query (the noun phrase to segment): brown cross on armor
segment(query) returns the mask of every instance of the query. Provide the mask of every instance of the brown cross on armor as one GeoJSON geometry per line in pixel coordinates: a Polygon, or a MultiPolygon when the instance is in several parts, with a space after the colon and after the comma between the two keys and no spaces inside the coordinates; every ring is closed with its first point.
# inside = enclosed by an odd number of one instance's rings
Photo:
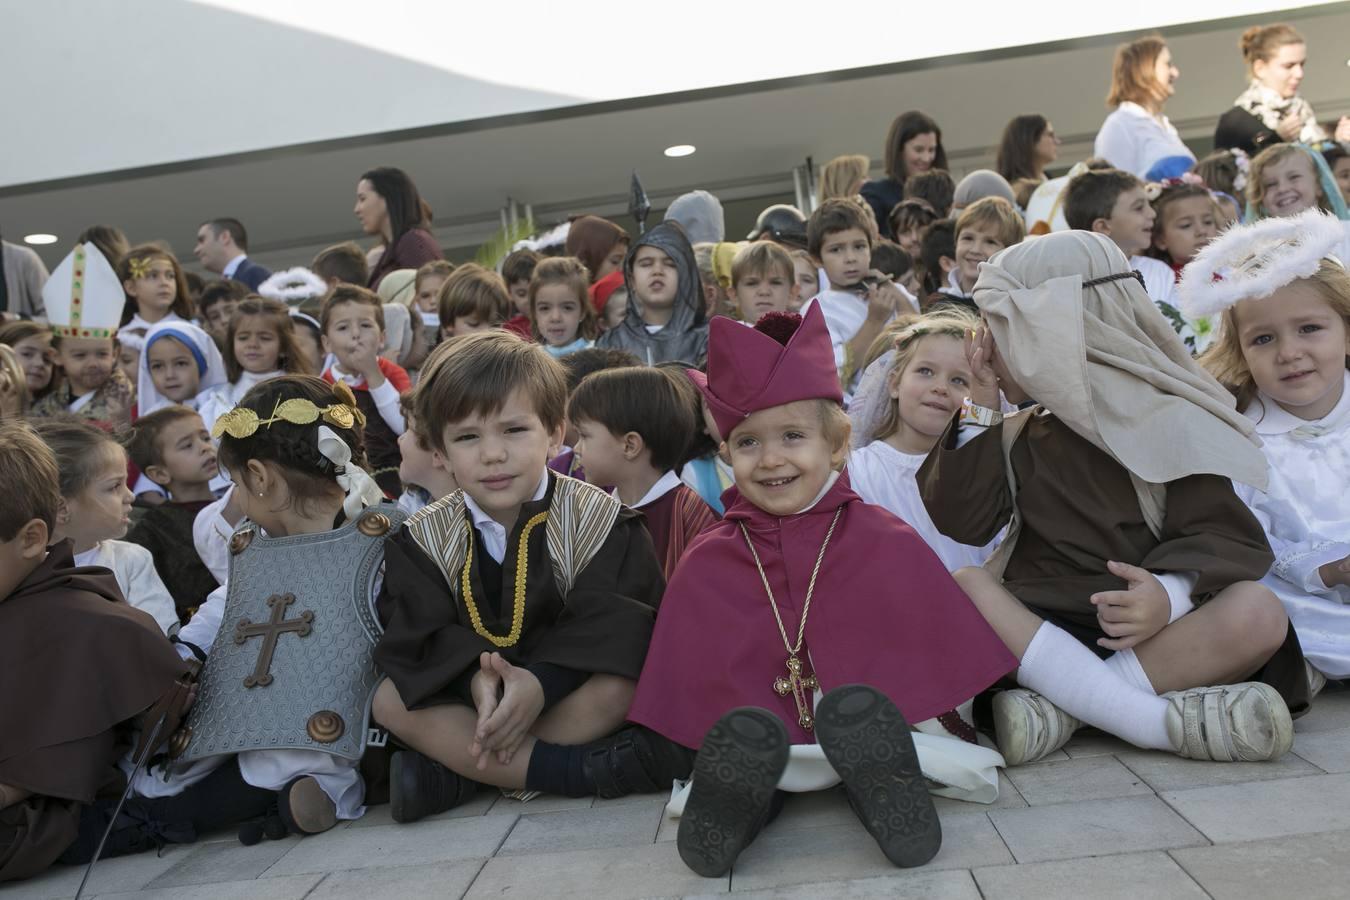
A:
{"type": "Polygon", "coordinates": [[[251,637],[262,636],[263,640],[258,659],[254,672],[243,680],[245,688],[270,685],[273,679],[269,670],[279,637],[284,632],[294,632],[300,639],[311,633],[314,614],[311,610],[302,611],[298,619],[285,620],[286,608],[295,602],[294,594],[289,594],[270,596],[266,602],[271,609],[270,621],[263,624],[255,624],[247,619],[242,619],[237,623],[234,635],[234,643],[242,645],[251,637]]]}

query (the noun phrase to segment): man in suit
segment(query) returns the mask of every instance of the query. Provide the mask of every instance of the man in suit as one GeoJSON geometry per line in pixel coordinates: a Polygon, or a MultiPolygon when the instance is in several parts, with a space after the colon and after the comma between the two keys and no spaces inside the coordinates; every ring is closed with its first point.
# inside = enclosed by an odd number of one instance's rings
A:
{"type": "Polygon", "coordinates": [[[272,274],[268,269],[247,259],[247,234],[241,222],[232,218],[216,218],[200,225],[193,253],[204,268],[225,278],[241,282],[253,291],[272,274]]]}

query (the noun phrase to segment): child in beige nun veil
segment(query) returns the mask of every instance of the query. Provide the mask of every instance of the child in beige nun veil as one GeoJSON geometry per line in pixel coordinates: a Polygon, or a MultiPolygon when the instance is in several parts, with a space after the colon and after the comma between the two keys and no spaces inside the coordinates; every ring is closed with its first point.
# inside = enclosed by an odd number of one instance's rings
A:
{"type": "Polygon", "coordinates": [[[1193,361],[1115,246],[1100,235],[1078,231],[1052,234],[1009,248],[983,265],[973,296],[986,324],[966,342],[976,381],[996,383],[1014,404],[1034,397],[1035,406],[1004,419],[997,411],[971,405],[950,426],[916,476],[936,528],[955,541],[980,547],[1007,525],[1008,535],[985,567],[958,570],[955,578],[1018,659],[1018,688],[993,699],[998,746],[1009,765],[1032,761],[1057,750],[1085,722],[1141,747],[1171,751],[1185,757],[1221,761],[1276,759],[1292,746],[1291,708],[1300,713],[1308,703],[1302,652],[1277,598],[1259,583],[1273,560],[1262,528],[1234,493],[1231,480],[1259,486],[1267,479],[1265,462],[1249,421],[1235,411],[1232,398],[1193,361]]]}

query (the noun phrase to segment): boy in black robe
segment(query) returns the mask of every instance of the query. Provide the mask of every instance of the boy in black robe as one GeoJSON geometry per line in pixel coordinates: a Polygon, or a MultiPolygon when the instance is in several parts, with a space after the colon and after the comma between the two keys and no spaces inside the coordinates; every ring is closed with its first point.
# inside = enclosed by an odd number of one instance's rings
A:
{"type": "Polygon", "coordinates": [[[478,783],[577,796],[596,792],[586,745],[614,732],[624,721],[645,657],[664,583],[650,538],[637,516],[601,490],[547,470],[546,462],[561,443],[566,390],[564,370],[541,348],[502,331],[447,341],[428,359],[414,399],[416,423],[445,423],[425,437],[444,456],[462,489],[425,508],[388,540],[384,586],[376,604],[385,629],[374,660],[389,676],[375,694],[374,717],[412,750],[395,754],[391,763],[391,802],[393,819],[404,823],[450,808],[471,796],[478,783]]]}

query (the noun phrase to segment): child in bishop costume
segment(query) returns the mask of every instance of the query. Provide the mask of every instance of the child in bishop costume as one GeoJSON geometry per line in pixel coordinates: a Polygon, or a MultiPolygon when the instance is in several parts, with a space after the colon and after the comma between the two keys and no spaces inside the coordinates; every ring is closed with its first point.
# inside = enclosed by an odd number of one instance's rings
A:
{"type": "Polygon", "coordinates": [[[963,568],[954,576],[1018,659],[1017,688],[996,695],[993,706],[999,748],[1009,766],[1035,760],[1059,748],[1084,721],[1144,748],[1213,761],[1275,760],[1292,746],[1291,711],[1307,707],[1307,686],[1299,643],[1274,594],[1257,583],[1271,566],[1271,551],[1259,525],[1234,493],[1230,480],[1264,487],[1267,468],[1248,420],[1234,410],[1232,397],[1198,365],[1146,293],[1119,247],[1102,234],[1073,231],[1047,235],[1002,251],[982,266],[974,295],[988,329],[968,342],[972,371],[979,386],[997,385],[1012,403],[1033,397],[1038,405],[1007,418],[989,407],[967,406],[968,421],[955,416],[917,475],[926,507],[939,530],[952,539],[978,547],[1007,525],[1007,533],[985,568],[963,568]]]}
{"type": "Polygon", "coordinates": [[[408,822],[447,809],[471,797],[480,782],[504,788],[578,796],[596,793],[596,758],[586,745],[614,732],[623,722],[643,664],[664,582],[652,542],[638,515],[600,489],[550,471],[545,464],[561,444],[567,391],[565,369],[543,348],[501,330],[459,337],[433,350],[416,391],[414,420],[447,463],[461,489],[423,508],[387,541],[385,580],[377,608],[385,628],[375,659],[389,677],[376,692],[374,717],[411,749],[393,755],[390,772],[391,813],[396,822],[408,822]]]}
{"type": "Polygon", "coordinates": [[[1276,562],[1262,583],[1280,597],[1309,662],[1310,687],[1317,690],[1325,678],[1350,678],[1350,499],[1344,490],[1350,463],[1350,274],[1336,256],[1344,234],[1341,221],[1314,208],[1291,218],[1275,218],[1232,229],[1203,249],[1183,272],[1180,290],[1187,314],[1220,317],[1217,339],[1200,362],[1237,393],[1239,410],[1254,424],[1269,464],[1269,483],[1264,490],[1241,484],[1234,486],[1266,531],[1276,562]]]}
{"type": "Polygon", "coordinates": [[[705,876],[723,875],[778,808],[779,790],[818,790],[843,781],[854,810],[890,860],[901,866],[923,865],[939,850],[941,831],[908,723],[939,736],[935,756],[977,758],[976,768],[998,765],[997,755],[976,745],[974,729],[956,710],[1013,668],[1015,661],[916,533],[886,510],[862,503],[842,471],[850,435],[828,329],[818,305],[805,314],[769,313],[754,329],[722,317],[712,322],[707,377],[691,372],[728,447],[736,482],[724,495],[725,517],[694,541],[673,575],[629,719],[682,747],[699,748],[676,843],[687,865],[705,876]]]}
{"type": "Polygon", "coordinates": [[[135,399],[135,388],[116,365],[116,334],[125,298],[121,283],[109,262],[91,242],[77,246],[54,271],[43,289],[43,298],[53,334],[52,343],[56,360],[64,374],[64,382],[35,404],[28,414],[35,418],[72,415],[111,432],[128,424],[135,399]]]}

